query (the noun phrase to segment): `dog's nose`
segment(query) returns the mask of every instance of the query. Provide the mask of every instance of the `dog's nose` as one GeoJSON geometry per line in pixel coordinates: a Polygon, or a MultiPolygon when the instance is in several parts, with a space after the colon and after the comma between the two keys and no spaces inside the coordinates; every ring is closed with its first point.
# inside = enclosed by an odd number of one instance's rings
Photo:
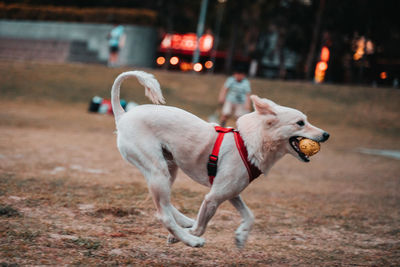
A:
{"type": "Polygon", "coordinates": [[[322,141],[323,142],[327,140],[329,140],[327,139],[331,136],[330,135],[328,132],[324,132],[322,135],[323,138],[322,141]]]}

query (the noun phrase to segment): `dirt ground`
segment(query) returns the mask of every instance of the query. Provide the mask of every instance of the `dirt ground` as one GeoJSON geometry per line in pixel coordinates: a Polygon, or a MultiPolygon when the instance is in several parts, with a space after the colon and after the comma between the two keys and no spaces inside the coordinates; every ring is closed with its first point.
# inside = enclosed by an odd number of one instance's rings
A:
{"type": "MultiPolygon", "coordinates": [[[[86,103],[65,103],[53,100],[29,101],[18,99],[2,99],[0,103],[0,264],[4,265],[143,265],[168,266],[176,265],[207,266],[321,265],[336,266],[377,266],[400,265],[400,165],[398,160],[357,153],[359,147],[400,149],[397,133],[384,134],[366,127],[349,127],[345,124],[315,123],[330,132],[332,137],[308,165],[288,156],[275,165],[268,176],[258,178],[241,195],[255,215],[256,223],[245,248],[239,251],[234,245],[234,232],[240,223],[240,215],[227,203],[223,203],[210,223],[205,235],[206,243],[203,248],[191,248],[179,243],[171,245],[166,242],[167,232],[155,217],[155,209],[142,176],[136,168],[123,161],[116,147],[113,116],[86,113],[86,103]]],[[[193,182],[184,173],[179,173],[173,192],[173,204],[190,217],[195,217],[207,189],[193,182]]],[[[391,115],[398,119],[399,113],[391,115]]]]}

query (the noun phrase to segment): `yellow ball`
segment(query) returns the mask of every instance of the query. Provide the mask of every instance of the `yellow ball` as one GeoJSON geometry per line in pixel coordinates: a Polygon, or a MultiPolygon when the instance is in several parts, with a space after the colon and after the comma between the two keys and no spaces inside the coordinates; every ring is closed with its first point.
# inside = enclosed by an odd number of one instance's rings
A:
{"type": "Polygon", "coordinates": [[[320,144],[317,142],[310,139],[304,138],[299,141],[299,145],[300,151],[306,155],[307,156],[312,156],[319,152],[320,148],[320,144]]]}

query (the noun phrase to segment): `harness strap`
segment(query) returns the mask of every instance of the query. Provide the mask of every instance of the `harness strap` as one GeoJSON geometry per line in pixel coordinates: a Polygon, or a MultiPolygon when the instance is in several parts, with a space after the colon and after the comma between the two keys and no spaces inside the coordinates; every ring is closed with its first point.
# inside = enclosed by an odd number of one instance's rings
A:
{"type": "Polygon", "coordinates": [[[248,153],[243,140],[240,135],[239,132],[232,128],[224,128],[219,126],[215,126],[215,130],[219,133],[215,142],[212,152],[209,156],[209,161],[208,159],[207,167],[209,179],[210,184],[212,185],[217,172],[217,165],[219,152],[225,133],[233,132],[236,146],[240,155],[249,175],[249,183],[258,177],[262,172],[254,165],[248,161],[248,153]]]}
{"type": "Polygon", "coordinates": [[[219,126],[215,126],[215,130],[219,133],[215,142],[212,152],[209,156],[209,161],[208,159],[207,167],[210,184],[213,184],[213,182],[217,172],[217,165],[219,152],[225,133],[231,132],[235,130],[232,128],[224,128],[219,126]]]}
{"type": "Polygon", "coordinates": [[[248,153],[243,140],[240,135],[241,134],[237,131],[234,132],[235,143],[244,164],[248,172],[249,176],[249,183],[250,183],[259,176],[260,176],[262,172],[253,164],[248,161],[248,153]]]}

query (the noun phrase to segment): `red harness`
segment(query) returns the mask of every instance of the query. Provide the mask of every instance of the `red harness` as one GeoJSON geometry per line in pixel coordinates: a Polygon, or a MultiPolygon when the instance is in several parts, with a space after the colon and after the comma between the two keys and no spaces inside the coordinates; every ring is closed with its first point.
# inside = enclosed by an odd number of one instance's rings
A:
{"type": "Polygon", "coordinates": [[[212,185],[217,172],[217,165],[219,152],[221,144],[226,133],[233,132],[236,146],[249,175],[249,183],[258,177],[262,172],[254,165],[248,161],[248,153],[243,141],[238,131],[232,128],[224,128],[219,126],[215,126],[215,130],[218,132],[218,136],[215,142],[212,152],[209,156],[209,160],[207,166],[210,184],[212,185]]]}

